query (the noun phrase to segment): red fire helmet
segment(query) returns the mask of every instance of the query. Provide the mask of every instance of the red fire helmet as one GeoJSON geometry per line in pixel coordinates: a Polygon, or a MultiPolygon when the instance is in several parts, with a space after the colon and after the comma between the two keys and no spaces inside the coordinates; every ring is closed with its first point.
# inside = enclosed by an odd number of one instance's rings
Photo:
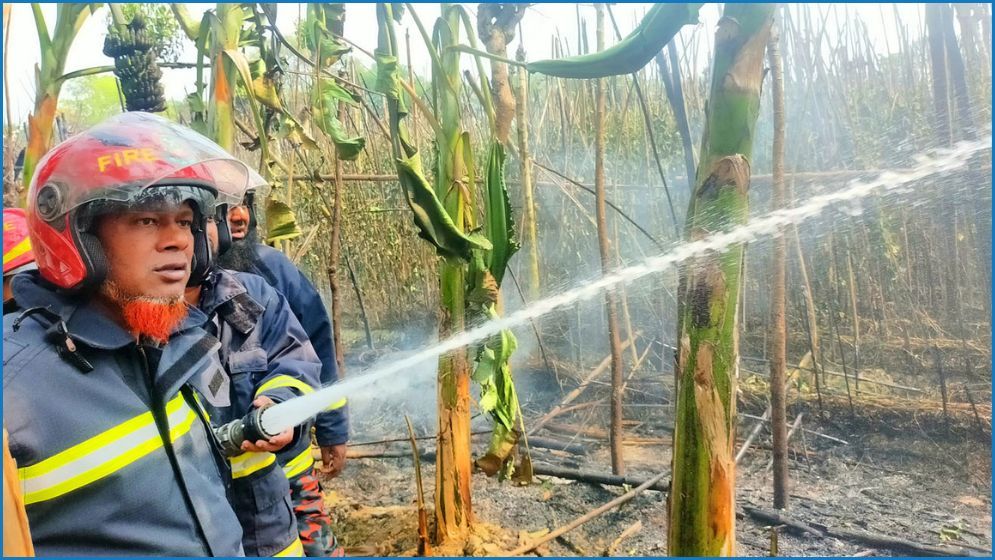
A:
{"type": "Polygon", "coordinates": [[[18,208],[5,208],[3,212],[3,275],[6,276],[32,267],[35,260],[29,236],[25,210],[18,208]]]}
{"type": "MultiPolygon", "coordinates": [[[[92,230],[92,217],[97,208],[120,209],[148,202],[150,195],[160,193],[168,198],[184,197],[194,205],[195,212],[204,220],[213,214],[215,203],[238,204],[247,188],[266,183],[261,176],[212,141],[190,129],[149,113],[129,112],[114,116],[54,147],[39,161],[28,191],[28,228],[41,275],[56,286],[69,290],[91,289],[102,282],[106,272],[105,260],[100,244],[92,230]]],[[[212,257],[203,227],[195,227],[194,271],[205,269],[212,257]]]]}

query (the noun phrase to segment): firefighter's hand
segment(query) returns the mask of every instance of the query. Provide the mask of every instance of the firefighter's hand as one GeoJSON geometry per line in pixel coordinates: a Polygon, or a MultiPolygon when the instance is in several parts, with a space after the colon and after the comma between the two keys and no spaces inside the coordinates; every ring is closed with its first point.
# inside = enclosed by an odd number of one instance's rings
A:
{"type": "MultiPolygon", "coordinates": [[[[280,450],[290,443],[293,438],[293,428],[289,428],[281,433],[266,440],[259,440],[255,442],[246,441],[241,444],[241,450],[249,452],[276,452],[280,450]]],[[[274,404],[272,400],[265,396],[259,396],[252,403],[255,408],[260,408],[274,404]]]]}
{"type": "Polygon", "coordinates": [[[319,468],[319,471],[330,478],[334,478],[340,474],[344,468],[346,460],[347,448],[347,444],[342,444],[319,447],[321,451],[322,464],[319,468]]]}

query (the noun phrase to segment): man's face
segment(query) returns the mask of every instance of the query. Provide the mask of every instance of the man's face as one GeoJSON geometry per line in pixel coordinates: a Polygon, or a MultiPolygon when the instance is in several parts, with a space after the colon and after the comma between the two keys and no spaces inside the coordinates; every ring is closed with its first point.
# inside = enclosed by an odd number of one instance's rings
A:
{"type": "Polygon", "coordinates": [[[194,219],[194,213],[188,202],[178,206],[167,208],[135,209],[103,216],[99,221],[96,232],[104,250],[108,263],[107,280],[114,285],[117,291],[125,296],[173,300],[182,297],[191,273],[191,263],[193,255],[193,235],[191,227],[194,219]]]}
{"type": "Polygon", "coordinates": [[[247,206],[234,206],[229,210],[228,219],[232,240],[241,240],[247,236],[250,218],[249,210],[247,206]]]}

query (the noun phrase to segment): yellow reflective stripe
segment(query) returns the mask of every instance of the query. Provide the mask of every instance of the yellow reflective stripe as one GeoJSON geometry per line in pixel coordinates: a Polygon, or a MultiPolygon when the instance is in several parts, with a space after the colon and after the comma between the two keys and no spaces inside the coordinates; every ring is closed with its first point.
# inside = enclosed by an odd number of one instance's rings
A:
{"type": "Polygon", "coordinates": [[[233,479],[242,478],[250,475],[270,465],[276,460],[276,456],[272,453],[264,452],[247,452],[230,459],[233,479]]]}
{"type": "Polygon", "coordinates": [[[3,260],[3,264],[5,265],[31,250],[30,238],[26,238],[10,249],[10,251],[4,253],[3,260]]]}
{"type": "MultiPolygon", "coordinates": [[[[154,426],[154,421],[151,412],[146,412],[96,436],[67,449],[50,458],[33,465],[18,470],[22,479],[35,477],[43,475],[91,453],[116,441],[128,437],[134,433],[150,426],[154,426]]],[[[169,416],[181,406],[183,402],[182,396],[178,396],[167,404],[166,411],[169,416]]]]}
{"type": "Polygon", "coordinates": [[[255,398],[266,391],[277,388],[288,387],[299,390],[303,394],[307,394],[313,392],[314,388],[299,380],[288,375],[277,375],[258,388],[255,393],[255,398]]]}
{"type": "MultiPolygon", "coordinates": [[[[120,425],[81,443],[35,465],[19,469],[18,474],[23,485],[25,505],[49,500],[78,489],[122,469],[161,447],[163,443],[150,412],[138,416],[120,425]]],[[[174,441],[188,432],[197,415],[186,404],[180,394],[167,404],[167,420],[170,426],[170,440],[174,441]]]]}
{"type": "Polygon", "coordinates": [[[305,450],[286,464],[283,469],[287,478],[290,479],[295,477],[303,472],[314,464],[314,460],[311,454],[311,449],[309,445],[305,450]]]}
{"type": "Polygon", "coordinates": [[[304,551],[302,543],[298,537],[297,539],[287,547],[273,556],[276,557],[304,557],[304,551]]]}
{"type": "Polygon", "coordinates": [[[326,411],[330,411],[338,409],[344,407],[347,403],[347,398],[343,396],[343,398],[333,403],[324,410],[326,411]]]}
{"type": "Polygon", "coordinates": [[[200,411],[209,423],[210,425],[210,416],[207,410],[202,403],[200,399],[199,393],[196,391],[192,391],[193,397],[200,411]]]}

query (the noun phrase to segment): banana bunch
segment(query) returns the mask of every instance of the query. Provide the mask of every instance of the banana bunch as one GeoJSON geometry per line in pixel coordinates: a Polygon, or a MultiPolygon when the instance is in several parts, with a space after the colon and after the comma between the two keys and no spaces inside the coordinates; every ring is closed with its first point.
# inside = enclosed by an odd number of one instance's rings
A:
{"type": "Polygon", "coordinates": [[[147,29],[141,14],[137,14],[123,30],[112,24],[104,41],[103,53],[114,59],[114,73],[119,80],[128,111],[160,112],[165,110],[164,90],[161,83],[162,73],[156,61],[155,41],[147,29]]]}

